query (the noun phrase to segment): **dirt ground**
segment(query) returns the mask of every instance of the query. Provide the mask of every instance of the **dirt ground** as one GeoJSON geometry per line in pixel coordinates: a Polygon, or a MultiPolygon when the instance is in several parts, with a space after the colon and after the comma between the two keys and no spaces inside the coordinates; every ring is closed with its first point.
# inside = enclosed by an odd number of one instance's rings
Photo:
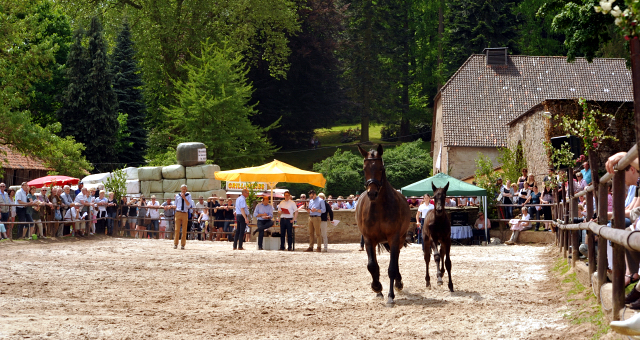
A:
{"type": "MultiPolygon", "coordinates": [[[[0,339],[206,339],[217,337],[236,339],[403,339],[415,338],[436,339],[589,339],[593,333],[589,327],[570,325],[563,315],[567,309],[566,296],[558,289],[560,282],[549,271],[553,263],[550,246],[454,246],[451,252],[454,293],[449,292],[445,285],[428,290],[425,286],[425,267],[420,246],[412,245],[401,250],[400,269],[403,276],[404,290],[396,295],[396,307],[390,308],[370,290],[371,278],[366,268],[366,254],[355,244],[330,245],[328,253],[304,253],[307,244],[298,244],[295,252],[257,251],[255,243],[247,243],[244,251],[232,251],[230,243],[189,241],[186,250],[173,250],[172,241],[98,238],[88,239],[1,242],[0,247],[0,339]]],[[[390,254],[384,252],[379,258],[385,297],[388,290],[387,268],[390,254]]],[[[435,265],[431,260],[431,276],[434,284],[435,265]]]]}

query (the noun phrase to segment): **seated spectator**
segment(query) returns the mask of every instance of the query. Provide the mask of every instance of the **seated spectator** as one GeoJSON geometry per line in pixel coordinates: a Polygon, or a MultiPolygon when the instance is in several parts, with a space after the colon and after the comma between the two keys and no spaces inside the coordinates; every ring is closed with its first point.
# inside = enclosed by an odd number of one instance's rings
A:
{"type": "Polygon", "coordinates": [[[575,174],[574,187],[574,194],[579,192],[585,189],[587,185],[586,181],[583,178],[583,177],[582,173],[578,172],[575,174]]]}
{"type": "Polygon", "coordinates": [[[485,218],[484,214],[481,210],[479,213],[478,211],[478,217],[475,222],[473,228],[474,226],[473,233],[473,238],[480,237],[478,238],[483,239],[488,242],[488,238],[490,237],[489,232],[491,228],[491,224],[488,218],[485,224],[485,218]],[[487,233],[485,236],[485,229],[487,229],[487,233]]]}
{"type": "Polygon", "coordinates": [[[419,205],[416,197],[414,196],[411,197],[407,199],[407,203],[408,203],[410,208],[417,208],[419,205]]]}
{"type": "Polygon", "coordinates": [[[299,199],[297,203],[296,202],[298,210],[302,209],[306,210],[307,204],[306,198],[306,194],[301,194],[299,199]]]}
{"type": "Polygon", "coordinates": [[[516,244],[520,233],[520,231],[531,229],[531,223],[529,222],[530,216],[527,209],[522,209],[522,217],[519,219],[513,219],[509,221],[510,228],[513,232],[511,236],[510,240],[506,241],[505,244],[512,245],[516,244]]]}

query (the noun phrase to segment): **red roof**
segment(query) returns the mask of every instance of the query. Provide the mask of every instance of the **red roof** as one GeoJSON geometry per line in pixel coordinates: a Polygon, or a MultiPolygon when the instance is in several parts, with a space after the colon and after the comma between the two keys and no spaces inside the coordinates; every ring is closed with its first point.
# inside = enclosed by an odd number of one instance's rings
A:
{"type": "Polygon", "coordinates": [[[42,170],[50,171],[48,170],[54,170],[54,169],[46,167],[41,160],[28,156],[24,156],[19,152],[8,146],[2,145],[0,148],[3,154],[0,154],[0,161],[3,168],[14,169],[42,170]]]}

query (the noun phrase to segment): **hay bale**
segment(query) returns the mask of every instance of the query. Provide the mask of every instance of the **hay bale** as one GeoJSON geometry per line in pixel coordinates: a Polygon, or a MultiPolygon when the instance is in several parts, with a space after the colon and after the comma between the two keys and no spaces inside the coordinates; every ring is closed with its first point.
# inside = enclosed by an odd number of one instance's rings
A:
{"type": "Polygon", "coordinates": [[[166,179],[162,180],[162,191],[165,192],[169,192],[176,193],[180,191],[180,188],[182,184],[187,184],[187,180],[183,178],[181,179],[166,179]]]}
{"type": "Polygon", "coordinates": [[[612,309],[613,305],[612,287],[612,283],[605,283],[601,288],[600,292],[601,294],[600,298],[602,306],[605,311],[609,311],[612,309]]]}
{"type": "Polygon", "coordinates": [[[200,164],[204,164],[204,161],[198,161],[198,149],[206,149],[206,147],[203,143],[193,142],[188,143],[180,143],[177,148],[176,153],[177,162],[181,165],[187,167],[194,166],[200,164]]]}
{"type": "Polygon", "coordinates": [[[171,166],[166,166],[162,168],[162,175],[163,179],[181,179],[185,178],[185,167],[181,165],[169,165],[171,166]]]}
{"type": "Polygon", "coordinates": [[[126,182],[127,194],[138,194],[141,192],[140,189],[140,181],[136,179],[134,180],[127,180],[126,182]]]}
{"type": "Polygon", "coordinates": [[[109,178],[111,177],[111,173],[102,173],[98,174],[95,174],[87,176],[82,179],[82,181],[85,186],[89,185],[93,185],[102,184],[109,178]]]}
{"type": "Polygon", "coordinates": [[[140,181],[140,188],[141,192],[146,198],[150,197],[151,192],[156,193],[162,192],[162,189],[163,181],[140,181]]]}
{"type": "Polygon", "coordinates": [[[175,196],[179,193],[175,192],[165,192],[163,196],[163,199],[166,200],[167,198],[171,198],[173,201],[175,198],[175,196]]]}
{"type": "Polygon", "coordinates": [[[140,167],[142,168],[138,168],[138,177],[141,182],[144,181],[157,181],[162,180],[162,167],[140,167]]]}
{"type": "Polygon", "coordinates": [[[138,180],[138,168],[134,167],[128,167],[123,169],[124,172],[127,180],[138,180]]]}
{"type": "Polygon", "coordinates": [[[218,189],[219,187],[219,181],[217,181],[218,187],[217,189],[216,186],[216,180],[210,179],[187,179],[187,185],[189,190],[192,191],[202,192],[212,190],[218,189]]]}
{"type": "Polygon", "coordinates": [[[208,190],[210,191],[190,191],[191,195],[192,195],[192,199],[196,202],[199,198],[201,195],[205,200],[209,197],[211,197],[214,191],[212,190],[208,190]]]}
{"type": "Polygon", "coordinates": [[[212,195],[212,196],[215,195],[220,198],[226,198],[226,190],[222,189],[216,189],[218,190],[213,190],[212,195]]]}
{"type": "Polygon", "coordinates": [[[215,171],[220,171],[219,165],[207,164],[204,165],[194,166],[186,168],[186,178],[189,179],[206,179],[204,178],[215,179],[215,171]]]}

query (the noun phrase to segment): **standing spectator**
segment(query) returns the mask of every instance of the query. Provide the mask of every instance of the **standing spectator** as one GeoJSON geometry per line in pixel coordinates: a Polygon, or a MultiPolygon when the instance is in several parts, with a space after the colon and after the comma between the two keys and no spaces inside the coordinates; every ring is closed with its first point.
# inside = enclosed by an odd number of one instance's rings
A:
{"type": "MultiPolygon", "coordinates": [[[[502,188],[502,196],[503,198],[502,203],[506,205],[510,205],[513,204],[512,198],[511,185],[511,181],[507,180],[506,184],[502,188]]],[[[513,207],[511,206],[506,206],[504,210],[505,214],[505,218],[510,219],[511,219],[513,215],[512,213],[513,207]]]]}
{"type": "Polygon", "coordinates": [[[171,198],[167,198],[166,201],[160,206],[163,208],[165,220],[166,220],[166,229],[167,235],[171,235],[171,232],[175,231],[174,230],[174,224],[175,211],[175,207],[172,203],[172,202],[171,198]]]}
{"type": "Polygon", "coordinates": [[[174,248],[177,249],[178,243],[179,238],[182,237],[181,242],[181,249],[184,250],[186,243],[186,237],[188,229],[189,215],[189,209],[195,205],[191,196],[187,191],[187,185],[183,184],[181,187],[181,192],[175,196],[175,200],[174,198],[176,208],[175,217],[174,248]]]}
{"type": "Polygon", "coordinates": [[[582,174],[585,181],[587,185],[590,185],[592,181],[591,169],[590,168],[589,162],[585,162],[581,165],[583,165],[583,169],[580,171],[582,174]]]}
{"type": "Polygon", "coordinates": [[[533,174],[530,174],[527,179],[527,183],[528,183],[530,188],[534,188],[532,187],[536,184],[535,182],[535,178],[533,174]]]}
{"type": "Polygon", "coordinates": [[[587,185],[587,182],[584,180],[583,175],[581,172],[577,172],[575,175],[576,178],[574,184],[574,194],[584,190],[587,185]]]}
{"type": "Polygon", "coordinates": [[[135,237],[135,230],[137,222],[138,206],[138,199],[134,198],[132,198],[131,202],[128,206],[128,219],[129,227],[128,225],[129,232],[129,236],[134,237],[135,237]]]}
{"type": "Polygon", "coordinates": [[[236,199],[235,205],[236,227],[236,231],[233,243],[233,249],[244,250],[242,246],[244,240],[245,230],[248,221],[249,209],[246,203],[246,199],[249,195],[249,190],[245,188],[242,190],[242,194],[236,199]]]}
{"type": "Polygon", "coordinates": [[[298,213],[297,206],[291,199],[291,195],[289,191],[284,192],[284,201],[281,201],[278,206],[278,210],[280,218],[280,235],[281,241],[280,246],[280,250],[284,251],[285,241],[285,233],[287,237],[287,250],[292,252],[293,248],[292,246],[293,240],[293,226],[297,220],[297,215],[298,213]]]}
{"type": "Polygon", "coordinates": [[[322,252],[328,252],[328,237],[327,233],[328,223],[333,221],[333,212],[331,207],[325,200],[325,196],[323,192],[318,195],[324,202],[325,207],[325,212],[321,214],[321,224],[320,222],[321,229],[321,233],[324,245],[322,252]]]}
{"type": "Polygon", "coordinates": [[[109,200],[105,196],[105,191],[101,189],[98,195],[98,198],[94,198],[94,205],[98,210],[96,216],[97,221],[96,222],[96,228],[95,230],[96,234],[104,235],[106,230],[105,226],[107,225],[107,221],[103,218],[107,216],[107,208],[109,200]]]}
{"type": "Polygon", "coordinates": [[[88,200],[90,204],[89,209],[89,216],[88,216],[90,227],[90,235],[94,235],[96,232],[96,227],[98,211],[98,208],[96,204],[96,188],[90,188],[89,191],[89,195],[87,196],[87,200],[88,200]]]}
{"type": "Polygon", "coordinates": [[[299,201],[297,203],[297,208],[299,209],[306,210],[307,204],[306,199],[306,195],[301,193],[299,201]]]}
{"type": "MultiPolygon", "coordinates": [[[[40,216],[43,222],[53,221],[54,220],[51,213],[52,211],[51,209],[52,205],[50,201],[48,194],[47,196],[48,191],[48,187],[42,187],[39,195],[36,195],[36,199],[37,199],[41,206],[40,212],[40,216]]],[[[54,225],[50,223],[43,223],[43,237],[52,236],[51,231],[54,225]]]]}
{"type": "MultiPolygon", "coordinates": [[[[13,236],[12,231],[17,214],[17,210],[15,205],[12,205],[10,211],[10,216],[9,221],[13,224],[9,224],[8,233],[10,240],[13,236]]],[[[16,202],[15,201],[15,197],[16,193],[14,189],[9,189],[8,192],[7,192],[10,198],[12,203],[16,202]]],[[[18,235],[20,235],[19,232],[18,235]]]]}
{"type": "Polygon", "coordinates": [[[527,180],[528,173],[528,169],[526,168],[524,168],[520,171],[522,172],[522,176],[518,178],[518,188],[523,190],[524,184],[527,180]]]}
{"type": "Polygon", "coordinates": [[[234,210],[233,201],[230,197],[229,199],[228,197],[226,205],[224,207],[224,225],[223,229],[225,233],[231,233],[229,234],[225,234],[227,235],[227,239],[229,242],[233,241],[234,237],[233,233],[232,235],[233,229],[232,224],[235,218],[235,214],[234,210]]]}
{"type": "Polygon", "coordinates": [[[28,237],[33,233],[37,233],[37,237],[43,237],[43,227],[40,210],[41,210],[41,205],[37,198],[36,193],[36,187],[29,187],[29,193],[27,197],[29,202],[32,203],[32,206],[27,208],[27,212],[31,217],[34,223],[34,231],[30,230],[28,237]],[[37,231],[36,227],[37,225],[37,231]]]}
{"type": "Polygon", "coordinates": [[[423,200],[421,204],[418,208],[416,215],[416,219],[418,227],[416,232],[417,240],[418,245],[423,243],[422,233],[424,226],[424,222],[429,211],[434,210],[434,205],[430,201],[430,197],[427,193],[423,196],[423,200]]]}
{"type": "Polygon", "coordinates": [[[106,211],[107,211],[107,235],[113,236],[114,229],[114,225],[120,221],[117,215],[118,209],[118,203],[115,197],[115,192],[109,192],[106,211]]]}
{"type": "Polygon", "coordinates": [[[0,183],[0,202],[3,206],[0,206],[0,222],[5,223],[3,222],[8,222],[10,217],[11,205],[13,202],[8,194],[5,190],[6,188],[6,184],[4,183],[0,183]]]}
{"type": "Polygon", "coordinates": [[[147,214],[146,203],[146,199],[142,195],[137,205],[137,210],[138,212],[136,222],[136,229],[135,236],[137,239],[140,235],[142,239],[147,237],[145,232],[147,224],[146,218],[147,214]]]}
{"type": "Polygon", "coordinates": [[[220,242],[221,237],[224,227],[224,210],[218,208],[222,206],[221,205],[216,195],[209,198],[208,207],[210,211],[210,216],[214,217],[214,221],[209,222],[213,227],[215,234],[215,240],[220,242]]]}
{"type": "Polygon", "coordinates": [[[201,195],[198,199],[198,201],[195,206],[196,210],[196,212],[198,215],[204,211],[206,208],[207,210],[207,205],[204,201],[204,197],[202,196],[201,195]]]}
{"type": "Polygon", "coordinates": [[[518,198],[518,204],[521,205],[526,201],[529,196],[531,192],[528,183],[525,182],[523,188],[519,191],[518,198]]]}
{"type": "Polygon", "coordinates": [[[202,239],[203,240],[207,240],[208,233],[211,234],[213,229],[213,227],[211,223],[210,222],[209,213],[209,209],[203,209],[201,213],[199,215],[197,220],[199,225],[200,225],[203,232],[202,239]]]}
{"type": "MultiPolygon", "coordinates": [[[[553,191],[551,188],[551,183],[547,182],[543,191],[541,201],[542,204],[547,204],[554,203],[553,191]]],[[[545,230],[551,230],[552,222],[553,219],[551,206],[543,206],[542,209],[543,218],[546,220],[549,220],[549,222],[545,222],[545,230]]]]}
{"type": "Polygon", "coordinates": [[[150,226],[150,230],[157,232],[152,234],[152,238],[158,239],[160,234],[159,233],[159,219],[160,217],[159,212],[160,204],[156,199],[156,195],[151,195],[151,201],[147,205],[147,210],[148,210],[147,214],[149,218],[150,223],[148,223],[150,226]]]}
{"type": "Polygon", "coordinates": [[[84,188],[83,182],[81,181],[78,183],[77,190],[74,191],[74,196],[76,196],[82,193],[82,189],[84,188]]]}
{"type": "Polygon", "coordinates": [[[31,217],[27,212],[27,208],[32,205],[28,200],[27,195],[28,197],[29,187],[27,183],[23,182],[20,190],[18,190],[15,196],[15,204],[19,204],[16,208],[17,216],[19,222],[23,223],[19,226],[22,228],[18,230],[18,235],[22,234],[22,238],[26,238],[25,236],[28,231],[30,235],[31,224],[33,221],[31,217]]]}
{"type": "Polygon", "coordinates": [[[129,207],[128,198],[125,194],[120,200],[117,212],[118,216],[118,225],[120,229],[119,235],[124,236],[130,234],[126,230],[130,228],[128,221],[129,207]]]}
{"type": "Polygon", "coordinates": [[[550,166],[548,169],[548,174],[543,178],[543,182],[546,184],[548,182],[557,180],[557,175],[555,174],[555,170],[553,166],[550,166]]]}
{"type": "Polygon", "coordinates": [[[83,187],[78,195],[77,193],[75,198],[74,203],[76,203],[76,211],[78,208],[77,204],[81,207],[79,213],[81,219],[88,220],[89,222],[81,223],[77,224],[82,228],[83,226],[88,232],[88,224],[90,225],[90,204],[89,193],[87,189],[83,187]]]}
{"type": "Polygon", "coordinates": [[[608,196],[608,212],[612,212],[613,210],[613,205],[612,188],[612,184],[610,181],[607,186],[608,196]]]}
{"type": "Polygon", "coordinates": [[[263,194],[262,200],[261,204],[258,204],[255,208],[253,216],[257,218],[257,227],[253,234],[259,233],[258,236],[258,246],[259,250],[263,250],[263,243],[264,231],[274,225],[273,218],[273,208],[269,202],[269,197],[267,194],[263,194]]]}
{"type": "Polygon", "coordinates": [[[84,224],[78,221],[81,220],[79,208],[83,206],[78,203],[74,203],[72,202],[69,207],[64,216],[64,220],[70,224],[71,233],[75,232],[80,236],[85,236],[85,230],[82,224],[84,224]]]}
{"type": "MultiPolygon", "coordinates": [[[[65,185],[63,188],[63,193],[60,194],[61,202],[61,211],[63,218],[67,215],[66,212],[71,208],[71,204],[74,203],[74,198],[72,198],[70,187],[69,185],[65,185]]],[[[63,237],[64,227],[64,223],[58,230],[57,236],[59,237],[63,237]]],[[[71,228],[72,228],[73,231],[73,225],[71,228]]]]}
{"type": "MultiPolygon", "coordinates": [[[[534,183],[533,190],[525,202],[524,202],[523,206],[528,203],[533,204],[540,204],[541,198],[542,193],[540,193],[538,187],[534,183]]],[[[531,217],[535,220],[539,220],[540,214],[540,206],[535,205],[528,207],[528,212],[531,217]]],[[[540,224],[541,223],[537,222],[535,229],[538,229],[540,224]]]]}
{"type": "Polygon", "coordinates": [[[309,190],[309,201],[308,205],[309,217],[309,221],[308,225],[309,231],[309,247],[305,252],[312,252],[314,243],[314,233],[317,240],[317,247],[316,252],[321,252],[321,228],[320,224],[321,220],[321,214],[325,213],[326,211],[325,205],[323,200],[316,196],[315,190],[309,190]]]}
{"type": "Polygon", "coordinates": [[[61,205],[62,207],[62,201],[60,195],[62,189],[58,187],[53,187],[49,197],[49,201],[51,205],[51,218],[50,220],[54,222],[50,231],[49,235],[55,238],[58,234],[58,231],[60,227],[60,222],[63,218],[62,210],[61,205]]]}

